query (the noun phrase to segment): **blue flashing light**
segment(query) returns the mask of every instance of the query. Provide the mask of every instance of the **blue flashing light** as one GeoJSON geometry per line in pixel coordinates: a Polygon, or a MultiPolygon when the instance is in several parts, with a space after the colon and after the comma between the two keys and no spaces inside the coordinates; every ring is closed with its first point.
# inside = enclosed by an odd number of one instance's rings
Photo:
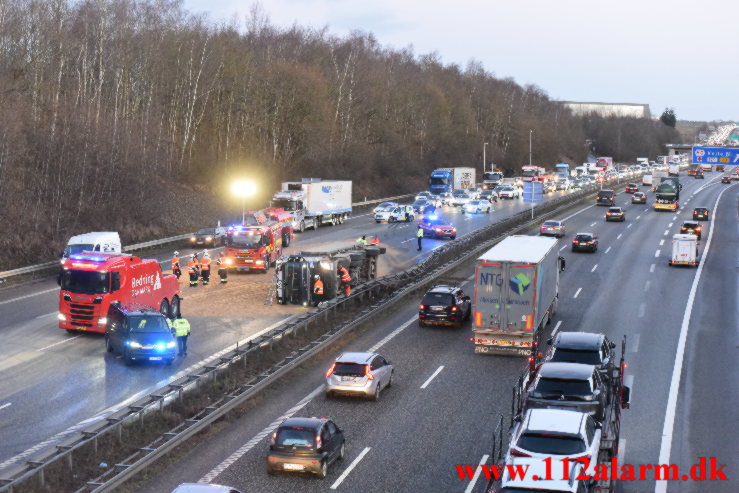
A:
{"type": "Polygon", "coordinates": [[[107,260],[105,257],[95,256],[90,256],[77,254],[69,257],[71,260],[98,262],[104,262],[107,260]]]}
{"type": "Polygon", "coordinates": [[[430,215],[429,214],[428,219],[433,220],[435,220],[439,217],[436,215],[430,215]]]}

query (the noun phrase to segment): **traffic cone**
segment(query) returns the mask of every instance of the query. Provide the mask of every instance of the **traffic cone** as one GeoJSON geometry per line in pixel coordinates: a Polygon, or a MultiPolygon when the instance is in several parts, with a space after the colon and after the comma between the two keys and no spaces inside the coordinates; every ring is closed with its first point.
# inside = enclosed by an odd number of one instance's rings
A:
{"type": "Polygon", "coordinates": [[[379,237],[376,235],[375,234],[373,241],[372,240],[373,245],[379,245],[380,243],[379,237]]]}

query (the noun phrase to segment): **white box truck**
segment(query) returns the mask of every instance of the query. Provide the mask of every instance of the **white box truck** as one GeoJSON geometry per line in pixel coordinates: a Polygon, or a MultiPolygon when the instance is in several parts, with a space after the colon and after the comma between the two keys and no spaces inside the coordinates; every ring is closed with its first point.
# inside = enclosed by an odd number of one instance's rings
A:
{"type": "Polygon", "coordinates": [[[556,309],[558,297],[560,262],[557,240],[553,238],[521,235],[514,235],[505,239],[479,257],[476,268],[472,328],[476,354],[529,355],[535,343],[540,345],[543,328],[551,319],[556,309]]]}
{"type": "Polygon", "coordinates": [[[693,266],[698,265],[697,245],[698,241],[696,236],[691,234],[674,234],[672,241],[672,254],[668,265],[684,265],[693,266]]]}
{"type": "Polygon", "coordinates": [[[668,168],[668,175],[671,176],[679,176],[680,166],[680,165],[676,163],[677,164],[670,164],[668,168]]]}
{"type": "Polygon", "coordinates": [[[293,215],[293,230],[301,232],[308,228],[316,229],[321,225],[329,224],[334,225],[343,223],[350,215],[352,210],[352,181],[325,181],[314,178],[305,178],[300,182],[282,182],[281,190],[275,193],[271,201],[271,207],[281,208],[293,215]]]}

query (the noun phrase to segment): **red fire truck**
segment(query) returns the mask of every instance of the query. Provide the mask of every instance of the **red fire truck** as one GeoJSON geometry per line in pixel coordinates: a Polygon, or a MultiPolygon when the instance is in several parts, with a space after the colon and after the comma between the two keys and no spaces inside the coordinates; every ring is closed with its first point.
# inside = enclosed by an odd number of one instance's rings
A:
{"type": "Polygon", "coordinates": [[[60,289],[59,302],[59,328],[69,331],[82,331],[104,333],[107,321],[106,317],[111,303],[124,303],[135,302],[159,309],[164,316],[175,317],[179,315],[181,295],[177,278],[173,275],[163,275],[158,262],[152,259],[143,259],[127,254],[110,254],[94,252],[83,252],[64,259],[59,278],[60,289]]]}
{"type": "Polygon", "coordinates": [[[231,227],[228,232],[226,242],[226,255],[231,261],[228,268],[239,270],[258,270],[266,273],[269,269],[282,254],[283,247],[288,246],[293,236],[291,224],[292,218],[290,214],[281,209],[267,209],[246,215],[245,225],[231,227]]]}

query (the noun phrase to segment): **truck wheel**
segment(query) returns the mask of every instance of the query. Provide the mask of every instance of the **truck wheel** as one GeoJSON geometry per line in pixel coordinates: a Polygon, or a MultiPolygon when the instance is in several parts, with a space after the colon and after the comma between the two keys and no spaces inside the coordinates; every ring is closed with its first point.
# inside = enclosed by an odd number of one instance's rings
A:
{"type": "Polygon", "coordinates": [[[165,297],[160,304],[159,310],[161,314],[166,318],[169,314],[169,302],[168,302],[165,297]]]}
{"type": "Polygon", "coordinates": [[[173,319],[181,317],[180,316],[180,301],[179,297],[175,295],[172,299],[172,301],[169,308],[169,317],[173,319]]]}
{"type": "Polygon", "coordinates": [[[305,230],[305,221],[303,220],[301,220],[299,227],[299,232],[303,233],[305,230]]]}
{"type": "Polygon", "coordinates": [[[265,257],[264,260],[265,269],[261,272],[266,275],[269,271],[271,263],[269,257],[265,257]]]}

